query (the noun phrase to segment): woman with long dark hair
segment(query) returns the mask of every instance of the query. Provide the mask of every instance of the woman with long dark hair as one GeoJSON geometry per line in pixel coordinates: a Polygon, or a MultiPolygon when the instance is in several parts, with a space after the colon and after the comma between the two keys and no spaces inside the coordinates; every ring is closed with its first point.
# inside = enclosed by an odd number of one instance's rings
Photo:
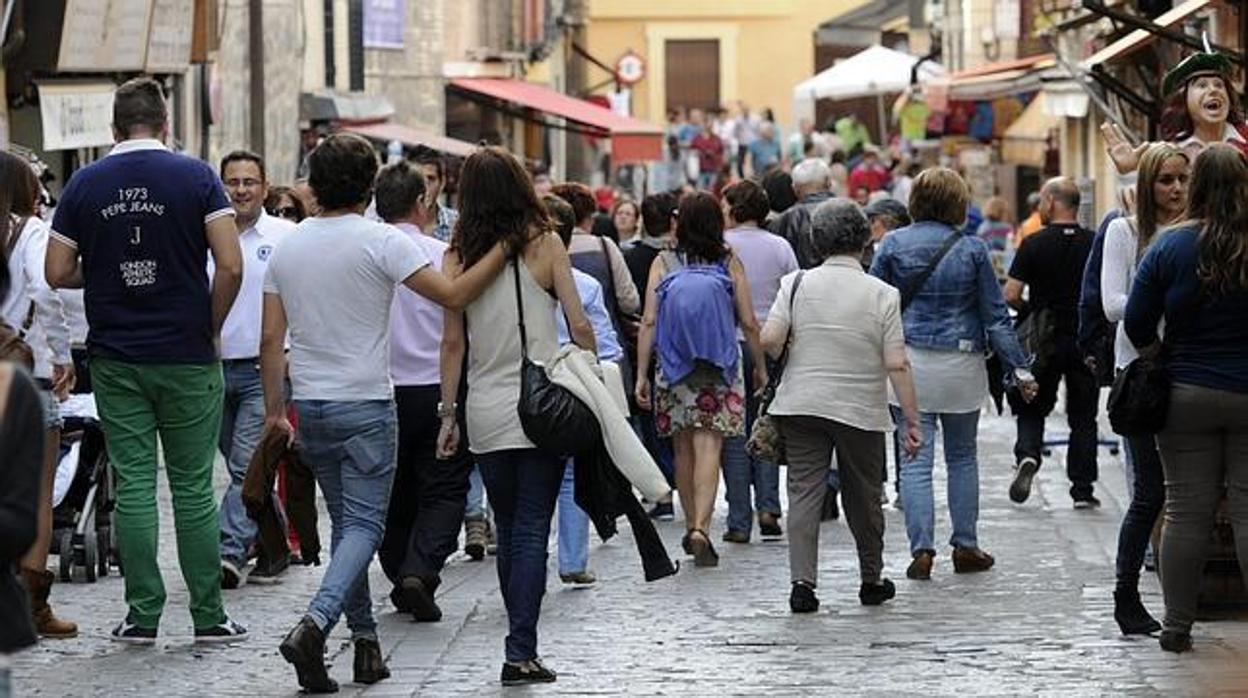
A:
{"type": "MultiPolygon", "coordinates": [[[[1140,161],[1135,216],[1114,219],[1107,228],[1100,280],[1102,304],[1107,321],[1121,323],[1138,263],[1165,226],[1177,222],[1185,213],[1187,184],[1190,166],[1187,155],[1176,146],[1168,143],[1157,143],[1150,146],[1140,161]]],[[[1155,522],[1162,509],[1165,497],[1160,460],[1153,437],[1131,436],[1126,439],[1127,467],[1131,474],[1131,501],[1120,527],[1116,567],[1115,618],[1123,634],[1146,634],[1160,630],[1160,626],[1143,605],[1138,590],[1140,570],[1155,522]]],[[[1123,325],[1119,324],[1115,344],[1115,369],[1122,370],[1138,355],[1125,333],[1123,325]]]]}
{"type": "Polygon", "coordinates": [[[682,198],[677,212],[676,251],[663,251],[652,264],[647,287],[644,315],[638,341],[638,365],[635,396],[640,407],[654,410],[658,434],[674,440],[677,488],[686,522],[685,551],[694,556],[696,566],[716,566],[719,558],[708,535],[720,476],[721,452],[724,439],[744,435],[745,409],[743,366],[737,340],[737,327],[741,330],[755,366],[753,389],[761,389],[767,382],[765,360],[744,266],[724,240],[724,215],[713,195],[700,191],[682,198]],[[653,396],[650,381],[650,360],[657,353],[657,367],[653,396]]]}
{"type": "Polygon", "coordinates": [[[453,278],[480,261],[499,242],[514,256],[502,273],[462,313],[447,311],[443,337],[439,453],[453,453],[460,437],[454,414],[465,350],[470,353],[466,415],[469,446],[481,470],[497,526],[498,576],[509,619],[501,681],[505,685],[555,681],[557,675],[542,664],[537,653],[537,628],[547,575],[547,547],[552,516],[565,469],[560,456],[537,449],[522,430],[516,407],[520,395],[521,335],[517,330],[522,306],[528,357],[540,363],[549,361],[559,348],[554,314],[558,302],[567,316],[571,338],[578,346],[593,351],[596,344],[572,277],[568,255],[520,162],[500,147],[480,148],[464,162],[459,181],[459,217],[443,271],[453,278]]]}
{"type": "Polygon", "coordinates": [[[11,281],[10,292],[0,304],[0,321],[26,336],[35,357],[34,377],[39,388],[44,408],[44,454],[39,506],[39,526],[37,538],[21,562],[22,575],[29,593],[37,631],[42,637],[65,638],[77,636],[77,624],[56,617],[47,601],[55,575],[46,568],[52,537],[52,501],[61,425],[59,403],[73,387],[75,379],[68,326],[60,296],[47,283],[44,272],[44,260],[48,246],[49,226],[37,216],[42,187],[28,161],[6,151],[0,151],[0,240],[11,281]]]}
{"type": "Polygon", "coordinates": [[[1196,614],[1201,580],[1216,509],[1225,486],[1240,568],[1248,579],[1248,163],[1239,151],[1226,144],[1213,144],[1195,159],[1185,222],[1156,240],[1140,262],[1125,313],[1125,333],[1142,355],[1156,355],[1160,349],[1158,323],[1165,319],[1164,355],[1171,386],[1167,423],[1156,438],[1165,477],[1165,518],[1161,546],[1161,578],[1166,611],[1159,643],[1164,650],[1181,653],[1192,648],[1191,628],[1196,614]]]}

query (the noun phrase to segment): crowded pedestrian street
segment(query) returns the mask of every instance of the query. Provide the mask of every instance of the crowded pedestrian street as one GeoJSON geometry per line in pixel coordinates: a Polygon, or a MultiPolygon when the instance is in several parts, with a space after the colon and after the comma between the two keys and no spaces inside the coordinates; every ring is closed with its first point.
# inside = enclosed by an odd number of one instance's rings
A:
{"type": "MultiPolygon", "coordinates": [[[[1009,502],[1011,420],[987,416],[981,428],[981,537],[997,555],[997,567],[983,575],[957,575],[939,558],[930,582],[904,581],[905,537],[901,511],[887,510],[886,573],[900,579],[895,600],[876,609],[859,605],[853,544],[843,520],[824,523],[820,570],[825,609],[812,616],[793,616],[787,607],[786,541],[779,539],[723,547],[721,567],[707,570],[684,567],[673,578],[644,582],[627,533],[604,544],[593,538],[589,559],[599,581],[593,588],[570,588],[551,581],[542,613],[543,655],[561,669],[558,682],[541,691],[551,695],[1026,695],[1232,696],[1248,690],[1248,623],[1205,622],[1194,653],[1180,657],[1158,653],[1153,640],[1120,636],[1113,621],[1112,574],[1117,525],[1127,500],[1120,459],[1102,451],[1102,508],[1089,511],[1072,510],[1061,478],[1040,476],[1034,497],[1023,507],[1009,502]]],[[[226,596],[234,615],[256,630],[248,642],[218,649],[192,645],[172,548],[161,559],[170,588],[170,605],[155,652],[110,643],[104,623],[85,628],[76,644],[43,644],[15,661],[15,695],[66,696],[117,695],[296,696],[276,647],[298,604],[316,588],[318,568],[293,568],[277,586],[249,585],[226,596]]],[[[349,632],[337,631],[329,639],[327,653],[345,696],[492,695],[503,693],[490,672],[506,622],[492,556],[478,563],[459,553],[449,563],[437,597],[445,615],[439,624],[419,624],[390,609],[382,593],[374,598],[392,679],[372,687],[350,684],[349,632]]],[[[120,598],[120,578],[110,577],[65,594],[58,608],[77,618],[113,618],[120,598]]],[[[1148,604],[1160,607],[1159,587],[1150,573],[1142,584],[1148,604]]],[[[678,545],[679,524],[659,524],[669,549],[678,545]]],[[[168,497],[162,494],[162,528],[171,526],[168,497]]],[[[375,589],[385,579],[374,565],[375,589]]],[[[1064,425],[1052,419],[1053,432],[1060,434],[1064,425]]]]}

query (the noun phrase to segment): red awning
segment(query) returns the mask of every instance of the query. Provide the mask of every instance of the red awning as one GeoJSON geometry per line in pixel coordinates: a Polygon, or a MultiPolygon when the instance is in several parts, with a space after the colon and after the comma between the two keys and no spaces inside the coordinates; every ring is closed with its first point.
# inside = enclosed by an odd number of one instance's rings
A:
{"type": "Polygon", "coordinates": [[[447,154],[462,157],[470,155],[476,148],[473,144],[449,137],[429,133],[397,123],[386,122],[360,125],[345,125],[342,129],[373,139],[386,142],[396,140],[410,147],[426,147],[447,154]]]}
{"type": "Polygon", "coordinates": [[[612,140],[612,158],[615,164],[662,160],[663,132],[659,127],[637,119],[620,115],[610,110],[537,84],[513,79],[483,78],[457,78],[450,81],[453,87],[497,100],[516,104],[575,122],[612,140]]]}

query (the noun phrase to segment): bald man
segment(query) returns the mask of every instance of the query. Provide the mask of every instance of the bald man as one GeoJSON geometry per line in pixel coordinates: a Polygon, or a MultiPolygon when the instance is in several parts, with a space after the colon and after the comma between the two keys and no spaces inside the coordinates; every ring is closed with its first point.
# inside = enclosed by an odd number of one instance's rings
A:
{"type": "Polygon", "coordinates": [[[1015,445],[1016,470],[1009,494],[1013,501],[1021,504],[1028,499],[1034,478],[1042,462],[1045,419],[1055,407],[1059,383],[1066,381],[1066,410],[1070,433],[1066,462],[1072,500],[1076,509],[1096,508],[1100,503],[1092,492],[1097,478],[1097,436],[1096,417],[1100,387],[1095,377],[1080,358],[1076,345],[1081,277],[1095,234],[1077,223],[1080,195],[1077,184],[1069,177],[1058,177],[1047,181],[1041,191],[1039,211],[1044,227],[1023,241],[1010,268],[1004,294],[1007,303],[1020,312],[1019,333],[1026,349],[1035,354],[1034,374],[1039,384],[1039,395],[1028,404],[1011,393],[1010,402],[1017,421],[1017,437],[1015,445]]]}

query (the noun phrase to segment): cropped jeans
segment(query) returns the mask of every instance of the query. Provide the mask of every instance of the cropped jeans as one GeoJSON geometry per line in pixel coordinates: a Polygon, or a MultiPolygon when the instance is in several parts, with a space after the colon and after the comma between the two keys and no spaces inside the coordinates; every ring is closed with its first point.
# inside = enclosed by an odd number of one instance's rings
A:
{"type": "Polygon", "coordinates": [[[307,613],[327,635],[344,612],[353,637],[376,637],[376,623],[373,615],[368,580],[368,569],[382,539],[396,462],[397,426],[395,403],[391,400],[347,401],[295,400],[295,406],[299,416],[298,441],[301,457],[314,473],[322,491],[331,520],[331,559],[307,613]]]}

